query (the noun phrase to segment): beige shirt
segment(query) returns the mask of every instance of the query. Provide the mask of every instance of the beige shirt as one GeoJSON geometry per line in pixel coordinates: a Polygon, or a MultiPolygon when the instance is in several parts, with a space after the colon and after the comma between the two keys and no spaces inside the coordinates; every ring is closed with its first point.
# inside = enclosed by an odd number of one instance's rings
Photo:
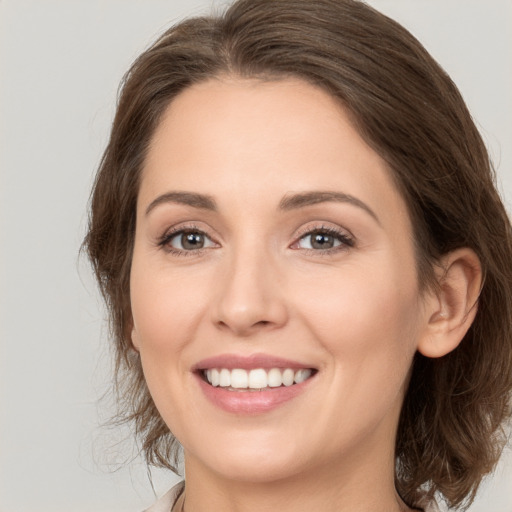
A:
{"type": "MultiPolygon", "coordinates": [[[[181,503],[178,503],[180,497],[183,496],[184,484],[184,480],[171,489],[154,504],[143,512],[172,512],[173,505],[178,505],[177,509],[180,510],[181,503]]],[[[424,508],[424,512],[439,512],[439,509],[435,502],[430,504],[424,508]]]]}
{"type": "Polygon", "coordinates": [[[184,488],[184,480],[173,487],[163,496],[155,503],[150,507],[143,512],[171,512],[172,508],[181,494],[184,488]]]}

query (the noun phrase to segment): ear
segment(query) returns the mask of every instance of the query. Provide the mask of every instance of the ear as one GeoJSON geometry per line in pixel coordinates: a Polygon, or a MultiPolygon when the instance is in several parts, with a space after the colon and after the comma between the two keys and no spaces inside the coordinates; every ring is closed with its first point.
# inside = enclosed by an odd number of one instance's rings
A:
{"type": "Polygon", "coordinates": [[[138,333],[133,320],[131,322],[131,340],[133,349],[138,352],[140,351],[140,341],[138,335],[138,333]]]}
{"type": "Polygon", "coordinates": [[[444,356],[456,348],[462,340],[474,320],[477,310],[477,304],[482,284],[482,271],[479,259],[475,252],[468,248],[460,248],[444,256],[437,272],[439,285],[437,290],[430,295],[427,300],[427,313],[428,323],[426,327],[426,331],[418,343],[418,351],[426,357],[435,358],[444,356]]]}

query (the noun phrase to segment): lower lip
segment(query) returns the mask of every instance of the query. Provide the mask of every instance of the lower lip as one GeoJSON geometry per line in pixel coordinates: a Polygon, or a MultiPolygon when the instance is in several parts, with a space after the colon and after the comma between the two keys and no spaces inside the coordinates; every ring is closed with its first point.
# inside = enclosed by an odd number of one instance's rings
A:
{"type": "Polygon", "coordinates": [[[314,377],[311,377],[301,383],[288,386],[282,386],[262,391],[232,391],[219,387],[215,387],[206,382],[200,375],[196,374],[197,379],[202,390],[205,395],[213,404],[227,412],[241,414],[259,414],[271,411],[286,403],[305,391],[314,377]]]}

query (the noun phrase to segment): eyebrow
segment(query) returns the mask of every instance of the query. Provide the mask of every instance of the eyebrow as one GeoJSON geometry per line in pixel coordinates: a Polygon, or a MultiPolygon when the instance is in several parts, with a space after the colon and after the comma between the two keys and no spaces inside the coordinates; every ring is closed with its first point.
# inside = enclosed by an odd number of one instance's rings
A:
{"type": "Polygon", "coordinates": [[[146,215],[148,215],[153,209],[162,204],[169,203],[176,203],[185,205],[204,210],[217,211],[216,201],[211,196],[192,192],[171,192],[159,196],[150,203],[146,210],[146,215]]]}
{"type": "MultiPolygon", "coordinates": [[[[287,195],[279,202],[279,209],[283,211],[288,211],[326,202],[338,202],[351,204],[365,211],[380,225],[380,220],[371,208],[359,199],[351,195],[339,192],[327,191],[311,191],[291,195],[287,195]]],[[[215,200],[211,196],[199,193],[172,191],[159,196],[150,203],[146,210],[146,216],[159,205],[167,203],[175,203],[182,204],[196,208],[217,212],[217,206],[215,200]]]]}
{"type": "Polygon", "coordinates": [[[286,211],[302,208],[308,206],[326,202],[336,202],[347,203],[357,207],[365,211],[380,225],[381,225],[379,218],[369,206],[359,199],[351,195],[339,192],[327,191],[312,191],[310,192],[301,193],[285,196],[280,202],[279,209],[286,211]]]}

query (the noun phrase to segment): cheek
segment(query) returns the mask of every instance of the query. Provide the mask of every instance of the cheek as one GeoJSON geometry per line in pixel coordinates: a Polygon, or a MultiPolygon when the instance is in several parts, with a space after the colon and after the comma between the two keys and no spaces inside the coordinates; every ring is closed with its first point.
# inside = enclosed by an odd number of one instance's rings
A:
{"type": "Polygon", "coordinates": [[[414,353],[419,332],[421,309],[419,305],[415,274],[413,272],[408,275],[395,266],[382,264],[377,266],[365,265],[348,267],[337,275],[333,273],[330,278],[317,280],[315,284],[304,282],[303,289],[315,289],[315,294],[303,294],[301,310],[303,316],[316,337],[330,354],[342,377],[354,381],[373,383],[373,378],[404,380],[414,353]],[[387,268],[385,274],[379,271],[383,268],[387,268]]]}
{"type": "Polygon", "coordinates": [[[202,315],[206,298],[205,289],[201,284],[205,282],[206,276],[197,275],[191,276],[186,272],[171,272],[164,263],[145,262],[134,253],[131,273],[130,284],[132,313],[142,352],[173,353],[179,351],[182,345],[186,344],[202,315]]]}
{"type": "Polygon", "coordinates": [[[325,421],[325,430],[331,425],[344,425],[346,432],[352,433],[355,440],[372,431],[385,420],[390,433],[394,431],[405,392],[407,377],[415,350],[415,342],[417,335],[417,297],[414,286],[404,286],[404,282],[390,278],[389,272],[384,280],[368,272],[363,276],[354,270],[349,276],[337,282],[333,281],[323,286],[324,300],[310,300],[307,306],[310,329],[329,355],[332,371],[329,375],[330,385],[324,402],[333,404],[325,421]]]}
{"type": "Polygon", "coordinates": [[[181,430],[175,426],[175,418],[181,417],[184,408],[182,387],[184,378],[188,378],[188,369],[183,362],[182,354],[194,331],[202,292],[186,280],[170,273],[167,265],[146,258],[135,250],[132,265],[130,280],[131,303],[134,326],[134,330],[146,382],[153,400],[161,415],[176,435],[181,430]]]}

